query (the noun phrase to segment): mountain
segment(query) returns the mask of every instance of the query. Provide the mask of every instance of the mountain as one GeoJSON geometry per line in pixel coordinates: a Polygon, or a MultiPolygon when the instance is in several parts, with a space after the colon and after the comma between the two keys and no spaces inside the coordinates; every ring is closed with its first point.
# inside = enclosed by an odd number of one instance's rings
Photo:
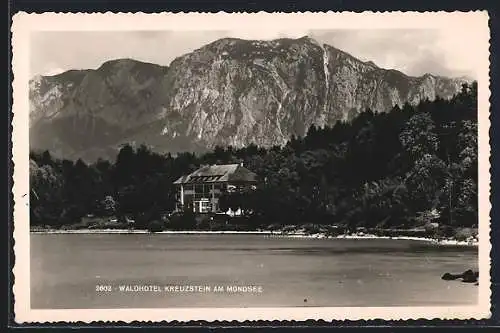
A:
{"type": "Polygon", "coordinates": [[[332,125],[339,120],[348,121],[367,108],[382,112],[407,102],[414,104],[425,98],[432,100],[437,96],[448,98],[459,90],[463,81],[427,74],[421,77],[410,77],[398,71],[380,68],[373,63],[360,61],[347,53],[306,36],[298,39],[278,39],[270,41],[246,40],[231,38],[220,39],[175,59],[168,67],[126,59],[108,61],[96,70],[73,70],[54,76],[37,76],[30,81],[30,144],[32,149],[48,149],[57,156],[92,161],[99,157],[114,157],[123,143],[144,144],[159,152],[202,151],[221,145],[243,146],[252,143],[265,146],[284,144],[292,134],[303,136],[311,124],[321,126],[332,125]]]}

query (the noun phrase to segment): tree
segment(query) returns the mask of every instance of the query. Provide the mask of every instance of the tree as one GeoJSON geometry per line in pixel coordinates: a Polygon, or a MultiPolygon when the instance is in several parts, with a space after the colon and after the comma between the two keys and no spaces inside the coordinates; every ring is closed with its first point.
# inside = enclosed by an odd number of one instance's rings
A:
{"type": "Polygon", "coordinates": [[[101,210],[101,214],[105,216],[112,216],[116,214],[116,203],[113,197],[109,195],[107,195],[100,203],[101,210]]]}
{"type": "Polygon", "coordinates": [[[408,174],[406,178],[406,185],[409,191],[409,197],[410,201],[408,203],[416,212],[421,211],[434,209],[438,205],[441,192],[445,184],[446,166],[444,162],[434,155],[426,154],[416,161],[414,167],[408,174]]]}
{"type": "Polygon", "coordinates": [[[464,173],[467,173],[471,176],[477,176],[478,149],[477,148],[477,122],[473,122],[469,120],[462,122],[460,131],[458,135],[458,144],[457,144],[459,153],[458,156],[461,169],[464,173]]]}
{"type": "Polygon", "coordinates": [[[45,165],[39,166],[35,161],[30,160],[29,170],[30,172],[30,220],[33,225],[39,225],[43,224],[52,225],[61,225],[61,216],[64,211],[64,207],[60,204],[62,200],[62,191],[63,181],[61,178],[50,165],[45,165]]]}
{"type": "Polygon", "coordinates": [[[393,179],[387,178],[379,181],[373,181],[365,184],[355,197],[355,202],[353,212],[349,215],[348,226],[352,230],[359,226],[370,227],[387,227],[405,224],[408,219],[408,212],[405,203],[407,193],[407,189],[401,179],[397,178],[393,179]]]}
{"type": "Polygon", "coordinates": [[[443,193],[441,206],[443,211],[443,220],[450,225],[458,225],[471,226],[477,224],[477,212],[478,208],[477,191],[477,123],[467,120],[461,123],[457,142],[456,140],[457,159],[455,162],[450,160],[448,163],[447,178],[443,193]]]}
{"type": "Polygon", "coordinates": [[[120,150],[115,163],[113,170],[113,183],[116,190],[121,187],[132,183],[133,179],[133,176],[136,171],[135,166],[135,151],[129,144],[123,146],[120,150]]]}
{"type": "Polygon", "coordinates": [[[403,147],[411,157],[415,160],[422,158],[426,154],[436,154],[438,147],[438,139],[436,133],[434,132],[435,126],[430,114],[426,113],[418,113],[411,117],[399,137],[403,147]]]}

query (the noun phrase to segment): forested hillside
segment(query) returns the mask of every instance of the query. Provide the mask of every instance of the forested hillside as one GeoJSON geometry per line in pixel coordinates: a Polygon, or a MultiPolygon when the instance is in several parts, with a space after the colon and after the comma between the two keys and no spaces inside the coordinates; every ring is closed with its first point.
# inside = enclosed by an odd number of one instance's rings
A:
{"type": "Polygon", "coordinates": [[[342,224],[350,227],[409,227],[428,222],[436,222],[452,226],[473,226],[478,224],[477,169],[477,83],[463,86],[462,91],[450,100],[438,98],[433,101],[423,101],[415,107],[407,103],[401,108],[397,106],[385,113],[375,113],[368,109],[350,122],[339,121],[332,127],[319,128],[311,126],[304,138],[294,137],[285,145],[266,148],[250,145],[244,148],[217,147],[211,152],[200,156],[187,152],[175,156],[153,153],[146,147],[123,146],[115,162],[100,160],[89,166],[82,161],[56,160],[47,152],[30,152],[31,210],[31,226],[48,225],[54,227],[77,222],[86,215],[128,217],[138,221],[156,219],[162,214],[174,210],[176,194],[172,182],[180,176],[194,170],[202,164],[243,162],[245,166],[259,175],[262,181],[257,190],[250,193],[241,193],[225,200],[226,206],[239,205],[251,212],[258,224],[290,224],[305,223],[342,224]]]}

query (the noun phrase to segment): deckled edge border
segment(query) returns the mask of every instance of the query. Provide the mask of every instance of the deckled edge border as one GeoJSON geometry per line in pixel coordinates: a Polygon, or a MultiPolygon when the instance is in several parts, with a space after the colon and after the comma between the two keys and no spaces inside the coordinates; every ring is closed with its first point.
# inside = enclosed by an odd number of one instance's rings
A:
{"type": "MultiPolygon", "coordinates": [[[[175,320],[171,321],[140,321],[136,320],[128,321],[92,321],[88,322],[78,321],[46,321],[42,322],[30,321],[16,322],[17,325],[26,326],[33,324],[48,324],[55,327],[62,327],[70,324],[100,326],[135,326],[139,325],[144,326],[176,326],[189,327],[212,326],[245,326],[250,323],[252,327],[259,326],[322,326],[334,324],[339,324],[351,326],[358,324],[368,325],[405,323],[405,326],[424,321],[428,324],[443,322],[451,324],[463,323],[464,320],[475,320],[484,321],[491,317],[492,312],[490,309],[490,317],[461,319],[420,318],[404,319],[397,320],[393,319],[387,319],[336,320],[329,321],[321,319],[311,319],[303,321],[287,320],[247,320],[243,321],[215,320],[211,321],[201,320],[179,321],[175,320]]],[[[492,51],[491,37],[492,29],[490,12],[486,11],[488,16],[489,46],[488,50],[489,54],[488,61],[489,68],[488,79],[489,126],[488,131],[489,135],[489,193],[490,213],[489,235],[490,273],[489,277],[490,289],[490,306],[493,306],[492,301],[493,295],[491,291],[493,268],[491,259],[495,249],[490,245],[495,234],[491,227],[493,209],[492,205],[494,160],[491,149],[494,144],[493,137],[493,101],[494,95],[491,90],[492,73],[494,65],[492,51]]],[[[12,190],[9,194],[12,201],[12,216],[15,216],[15,175],[14,141],[13,134],[15,130],[15,119],[12,107],[9,114],[11,118],[10,128],[11,136],[9,141],[11,158],[10,163],[13,173],[11,178],[12,190]]],[[[15,262],[16,247],[14,218],[9,230],[12,242],[11,253],[11,279],[12,297],[14,302],[15,276],[16,267],[15,262]]],[[[14,24],[14,17],[12,17],[10,34],[11,38],[11,49],[9,53],[11,60],[12,79],[10,88],[12,94],[10,106],[14,105],[15,88],[14,63],[14,47],[15,43],[14,24]]],[[[98,15],[135,14],[161,15],[168,12],[157,13],[141,12],[117,12],[107,11],[90,13],[86,12],[54,12],[50,13],[69,15],[90,14],[98,15]]],[[[281,13],[339,13],[344,11],[319,11],[289,12],[285,11],[275,12],[268,12],[264,11],[254,12],[249,11],[229,13],[224,11],[204,11],[195,13],[208,14],[218,13],[231,14],[281,13]]],[[[434,11],[348,11],[356,14],[402,13],[452,13],[464,11],[453,11],[441,10],[434,11]]],[[[194,12],[172,11],[167,13],[189,14],[194,12]]],[[[484,12],[484,10],[472,10],[466,12],[484,12]]],[[[35,14],[42,15],[47,13],[35,14]]]]}

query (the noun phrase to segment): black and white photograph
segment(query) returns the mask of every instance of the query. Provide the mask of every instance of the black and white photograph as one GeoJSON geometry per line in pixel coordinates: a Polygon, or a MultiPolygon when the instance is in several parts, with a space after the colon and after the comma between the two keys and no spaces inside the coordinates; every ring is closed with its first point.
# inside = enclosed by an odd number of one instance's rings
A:
{"type": "Polygon", "coordinates": [[[151,16],[147,14],[24,14],[13,20],[14,113],[14,179],[16,258],[14,293],[18,316],[26,321],[67,320],[156,320],[166,313],[169,319],[326,319],[429,318],[488,318],[490,305],[489,238],[489,142],[488,17],[486,13],[413,13],[223,14],[171,14],[151,16]]]}

